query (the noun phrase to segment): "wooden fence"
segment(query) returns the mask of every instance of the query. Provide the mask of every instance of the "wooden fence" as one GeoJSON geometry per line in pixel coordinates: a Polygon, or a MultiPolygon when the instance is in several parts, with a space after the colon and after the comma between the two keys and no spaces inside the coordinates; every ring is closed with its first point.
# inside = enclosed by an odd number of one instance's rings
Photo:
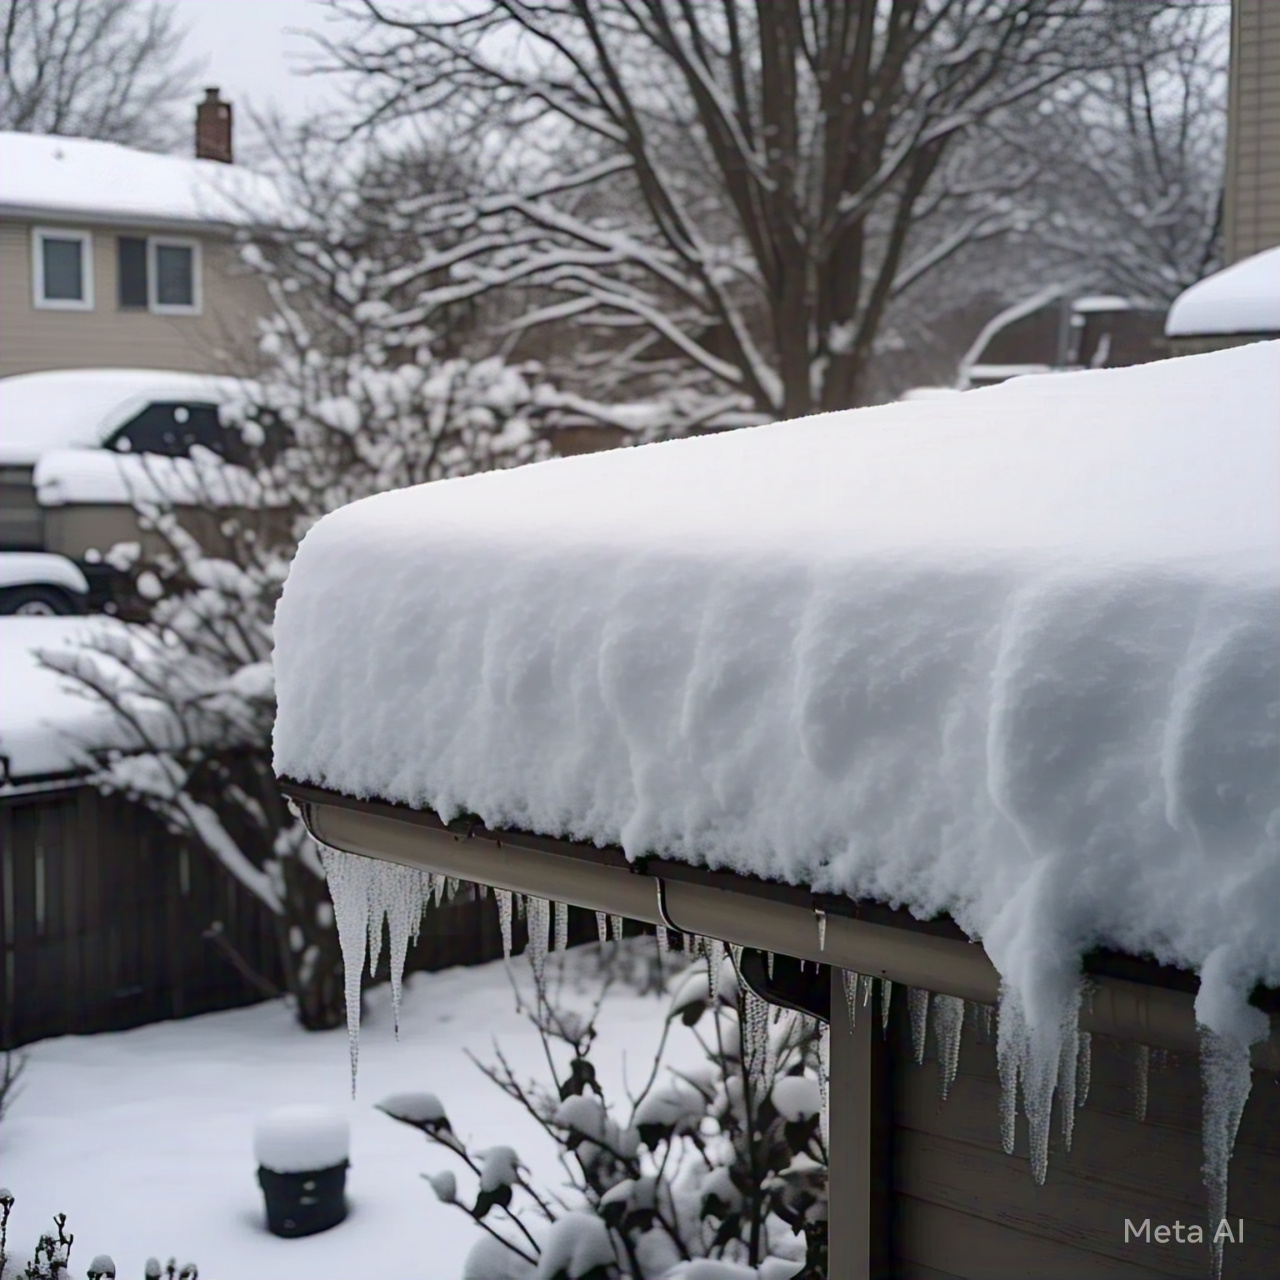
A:
{"type": "MultiPolygon", "coordinates": [[[[55,1035],[123,1029],[155,1021],[244,1005],[263,999],[261,989],[241,975],[227,957],[231,947],[249,968],[276,985],[282,984],[274,915],[205,853],[189,848],[143,807],[83,785],[68,785],[57,789],[0,795],[0,953],[4,958],[0,995],[0,1048],[11,1048],[55,1035]],[[215,920],[222,926],[220,943],[204,936],[215,920]]],[[[429,911],[406,968],[419,971],[486,962],[502,955],[496,908],[491,897],[482,901],[458,900],[448,907],[429,911]]]]}

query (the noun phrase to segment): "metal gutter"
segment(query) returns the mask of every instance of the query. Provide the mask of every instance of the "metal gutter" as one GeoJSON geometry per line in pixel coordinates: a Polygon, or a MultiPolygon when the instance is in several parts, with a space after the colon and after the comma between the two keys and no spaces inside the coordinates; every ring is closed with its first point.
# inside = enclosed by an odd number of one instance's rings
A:
{"type": "MultiPolygon", "coordinates": [[[[331,847],[517,892],[697,934],[987,1004],[999,1000],[1000,978],[982,946],[968,939],[950,920],[919,922],[904,911],[809,892],[804,889],[654,858],[628,861],[621,851],[517,832],[488,830],[477,819],[445,824],[435,814],[375,800],[363,800],[283,779],[282,789],[298,806],[312,836],[331,847]]],[[[1199,1035],[1194,1016],[1195,975],[1107,953],[1091,966],[1091,993],[1079,1020],[1083,1030],[1186,1053],[1199,1052],[1199,1035]]],[[[1253,1061],[1257,1068],[1280,1072],[1280,1033],[1273,1018],[1271,1038],[1253,1047],[1253,1061]]],[[[1264,1004],[1273,1005],[1275,993],[1266,991],[1264,1004]]]]}

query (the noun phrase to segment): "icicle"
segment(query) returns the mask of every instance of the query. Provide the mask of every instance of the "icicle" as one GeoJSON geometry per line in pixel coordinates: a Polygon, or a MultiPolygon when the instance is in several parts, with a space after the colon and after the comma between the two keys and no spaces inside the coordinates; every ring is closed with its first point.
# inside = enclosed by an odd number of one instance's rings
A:
{"type": "Polygon", "coordinates": [[[482,902],[486,899],[491,887],[488,883],[482,882],[476,885],[477,894],[478,900],[482,902]]]}
{"type": "Polygon", "coordinates": [[[384,863],[385,889],[384,898],[390,943],[389,963],[395,1037],[399,1038],[399,1022],[404,969],[411,935],[415,935],[426,906],[425,882],[423,876],[417,869],[384,863]]]}
{"type": "Polygon", "coordinates": [[[622,941],[625,920],[623,916],[614,914],[610,918],[614,942],[622,941]]]}
{"type": "Polygon", "coordinates": [[[353,1098],[355,1094],[358,1060],[361,988],[361,976],[364,963],[368,932],[369,898],[371,859],[320,846],[319,851],[334,908],[344,966],[345,996],[353,1098]]]}
{"type": "Polygon", "coordinates": [[[864,1008],[869,1006],[873,989],[873,977],[870,975],[860,975],[860,980],[861,1002],[864,1008]]]}
{"type": "Polygon", "coordinates": [[[549,943],[550,919],[550,904],[547,900],[530,896],[528,903],[528,930],[529,936],[528,951],[535,979],[535,984],[540,997],[544,991],[544,980],[545,964],[549,943]]]}
{"type": "Polygon", "coordinates": [[[554,902],[554,948],[556,952],[561,953],[567,950],[568,940],[568,903],[554,902]]]}
{"type": "Polygon", "coordinates": [[[1150,1049],[1146,1044],[1141,1044],[1136,1047],[1135,1062],[1134,1108],[1135,1118],[1140,1122],[1145,1122],[1147,1113],[1149,1089],[1150,1049]]]}
{"type": "Polygon", "coordinates": [[[367,940],[368,966],[369,976],[374,978],[381,951],[385,921],[388,911],[389,903],[387,878],[383,873],[389,864],[380,863],[371,871],[368,890],[367,940]]]}
{"type": "Polygon", "coordinates": [[[432,903],[435,907],[439,907],[442,902],[445,886],[445,877],[436,873],[430,873],[432,903]]]}
{"type": "Polygon", "coordinates": [[[748,989],[744,989],[743,1005],[744,1011],[744,1024],[742,1030],[744,1063],[751,1079],[767,1083],[769,1075],[768,1067],[769,1053],[769,1008],[765,1002],[748,989]]]}
{"type": "Polygon", "coordinates": [[[521,894],[514,894],[514,901],[518,920],[523,920],[527,919],[528,909],[528,899],[527,895],[521,894]]]}
{"type": "Polygon", "coordinates": [[[712,1003],[714,1005],[718,1002],[720,993],[722,970],[725,957],[725,944],[718,939],[711,940],[707,959],[709,970],[709,984],[712,1003]]]}
{"type": "Polygon", "coordinates": [[[999,1117],[1002,1147],[1007,1156],[1014,1153],[1016,1137],[1016,1124],[1021,1043],[1014,1035],[1004,1036],[1005,1025],[1014,1021],[1014,1015],[1007,1002],[1001,1009],[1000,1030],[997,1046],[997,1069],[1001,1087],[999,1117]]]}
{"type": "Polygon", "coordinates": [[[827,920],[826,912],[821,910],[816,911],[817,921],[818,945],[820,951],[825,951],[825,944],[827,920]]]}
{"type": "Polygon", "coordinates": [[[498,915],[503,948],[504,960],[509,961],[512,949],[513,905],[513,896],[511,891],[503,889],[495,889],[495,896],[498,908],[498,915]]]}
{"type": "Polygon", "coordinates": [[[1076,1095],[1075,1105],[1077,1109],[1083,1108],[1086,1104],[1091,1083],[1091,1055],[1092,1037],[1090,1032],[1078,1032],[1078,1053],[1076,1095]]]}
{"type": "Polygon", "coordinates": [[[772,981],[774,973],[775,955],[772,951],[768,951],[766,957],[766,962],[768,978],[772,981]]]}
{"type": "Polygon", "coordinates": [[[458,877],[446,877],[446,882],[445,891],[446,899],[450,904],[457,895],[460,889],[462,882],[458,877]]]}
{"type": "Polygon", "coordinates": [[[599,944],[604,945],[608,940],[608,914],[602,911],[595,911],[595,917],[599,944]]]}
{"type": "Polygon", "coordinates": [[[847,1006],[848,1026],[851,1034],[854,1030],[856,1023],[857,1000],[859,976],[856,972],[842,969],[842,983],[847,1006]]]}
{"type": "Polygon", "coordinates": [[[929,1004],[929,991],[909,987],[908,992],[908,1006],[914,1058],[918,1066],[923,1063],[926,1049],[926,1038],[929,1004]]]}
{"type": "Polygon", "coordinates": [[[829,1087],[830,1065],[830,1022],[822,1022],[819,1039],[819,1076],[821,1107],[821,1129],[824,1147],[829,1148],[829,1087]]]}
{"type": "Polygon", "coordinates": [[[671,944],[668,931],[665,926],[659,925],[656,928],[656,937],[658,954],[661,959],[665,960],[668,955],[671,948],[671,944]]]}
{"type": "Polygon", "coordinates": [[[957,1075],[964,1019],[965,1003],[961,998],[939,994],[933,996],[933,1021],[935,1037],[937,1042],[940,1073],[941,1097],[945,1101],[957,1075]]]}
{"type": "Polygon", "coordinates": [[[1078,1021],[1064,1027],[1061,1043],[1057,1082],[1061,1130],[1065,1150],[1070,1152],[1073,1140],[1079,1069],[1079,1034],[1078,1021]]]}
{"type": "MultiPolygon", "coordinates": [[[[1200,1029],[1201,1073],[1204,1098],[1202,1123],[1204,1151],[1203,1173],[1208,1202],[1208,1220],[1215,1237],[1219,1236],[1219,1227],[1226,1217],[1229,1165],[1239,1124],[1251,1089],[1250,1047],[1243,1040],[1219,1035],[1201,1025],[1200,1029]]],[[[1225,1239],[1214,1238],[1211,1244],[1215,1280],[1221,1280],[1225,1239]]]]}
{"type": "Polygon", "coordinates": [[[890,1015],[890,1006],[893,990],[893,982],[886,978],[880,978],[880,985],[881,1015],[882,1021],[882,1034],[887,1035],[890,1015]]]}
{"type": "MultiPolygon", "coordinates": [[[[1017,1096],[1020,1091],[1029,1129],[1029,1153],[1032,1172],[1037,1185],[1043,1185],[1047,1172],[1053,1098],[1065,1065],[1064,1043],[1075,1044],[1082,989],[1079,983],[1065,991],[1057,1026],[1042,1027],[1034,1031],[1028,1024],[1020,996],[1014,988],[1002,988],[997,1049],[997,1058],[1002,1089],[1001,1108],[1001,1132],[1006,1151],[1012,1153],[1017,1096]]],[[[1068,1070],[1074,1070],[1075,1059],[1073,1055],[1068,1070]]]]}

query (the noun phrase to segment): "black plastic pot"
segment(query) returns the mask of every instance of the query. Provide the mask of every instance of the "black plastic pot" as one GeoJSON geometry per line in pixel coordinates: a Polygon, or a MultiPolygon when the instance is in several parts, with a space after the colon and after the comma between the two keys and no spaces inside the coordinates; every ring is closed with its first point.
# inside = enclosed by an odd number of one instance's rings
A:
{"type": "Polygon", "coordinates": [[[281,1237],[296,1238],[321,1232],[341,1223],[347,1215],[345,1184],[348,1160],[322,1170],[294,1173],[279,1173],[260,1166],[258,1170],[258,1179],[264,1194],[269,1232],[281,1237]]]}

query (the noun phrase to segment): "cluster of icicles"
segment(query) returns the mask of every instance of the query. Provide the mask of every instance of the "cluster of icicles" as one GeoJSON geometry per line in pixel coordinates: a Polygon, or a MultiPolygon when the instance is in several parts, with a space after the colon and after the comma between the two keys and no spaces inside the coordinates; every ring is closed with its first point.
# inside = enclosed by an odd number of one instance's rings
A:
{"type": "MultiPolygon", "coordinates": [[[[358,1065],[361,975],[367,954],[372,975],[381,955],[384,920],[390,939],[390,974],[395,1030],[398,1038],[403,970],[409,946],[416,941],[426,908],[465,895],[487,894],[489,887],[385,861],[320,847],[333,904],[343,958],[353,1097],[358,1065]]],[[[1064,1029],[1057,1062],[1041,1062],[1016,1001],[1002,999],[997,1040],[1001,1089],[1000,1128],[1004,1152],[1013,1155],[1019,1094],[1029,1126],[1031,1168],[1037,1184],[1046,1179],[1053,1097],[1058,1095],[1063,1145],[1070,1151],[1075,1111],[1086,1103],[1091,1075],[1091,1036],[1074,1022],[1064,1029]]],[[[1251,1086],[1249,1049],[1202,1029],[1204,1179],[1211,1224],[1226,1218],[1228,1169],[1235,1137],[1251,1086]]],[[[909,987],[907,996],[914,1058],[924,1063],[928,1026],[932,1020],[939,1061],[942,1099],[946,1100],[957,1074],[966,1009],[970,1011],[983,1038],[990,1042],[996,1021],[994,1008],[952,996],[909,987]]],[[[527,953],[538,990],[542,993],[547,953],[568,949],[568,905],[494,888],[505,959],[511,959],[514,919],[524,918],[528,932],[527,953]]],[[[747,995],[741,1047],[747,1069],[769,1071],[768,1005],[752,994],[747,995]]],[[[873,982],[879,982],[882,1028],[887,1031],[893,982],[844,970],[842,977],[850,1030],[855,1026],[858,1007],[870,1004],[873,982]]],[[[726,955],[732,955],[735,968],[742,948],[688,934],[676,940],[687,952],[707,957],[712,1002],[717,999],[726,955]]],[[[1152,1050],[1137,1046],[1134,1114],[1145,1120],[1152,1050]]],[[[623,937],[624,918],[595,912],[600,943],[623,937]]],[[[829,1037],[824,1031],[821,1043],[822,1127],[827,1127],[829,1037]]],[[[667,928],[657,927],[658,951],[665,954],[674,943],[667,928]]],[[[1213,1244],[1214,1276],[1221,1276],[1222,1244],[1213,1244]]],[[[821,947],[824,920],[818,918],[821,947]]]]}

